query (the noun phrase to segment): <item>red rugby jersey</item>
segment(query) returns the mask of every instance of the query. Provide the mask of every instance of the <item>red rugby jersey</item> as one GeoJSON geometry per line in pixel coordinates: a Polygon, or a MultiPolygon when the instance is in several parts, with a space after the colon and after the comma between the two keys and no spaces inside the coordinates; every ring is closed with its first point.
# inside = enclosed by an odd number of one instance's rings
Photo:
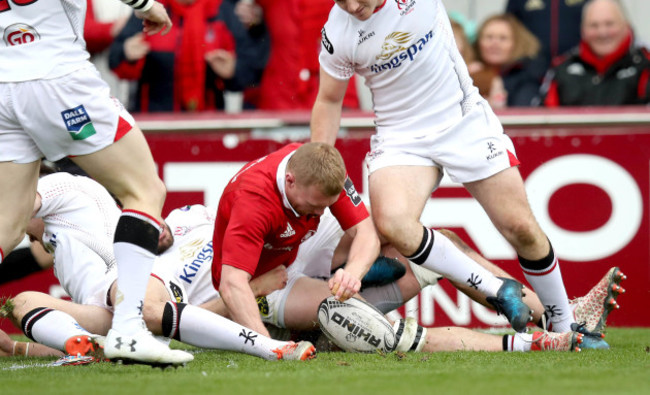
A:
{"type": "MultiPolygon", "coordinates": [[[[294,261],[300,244],[315,233],[320,220],[318,216],[297,216],[293,210],[285,205],[284,185],[286,166],[286,160],[301,144],[295,143],[286,146],[275,152],[245,165],[231,180],[225,189],[219,203],[213,237],[214,253],[212,268],[212,276],[214,288],[219,289],[222,265],[229,265],[243,270],[256,277],[280,265],[288,266],[294,261]]],[[[370,216],[368,212],[348,177],[344,189],[335,204],[329,208],[345,231],[370,216]]]]}

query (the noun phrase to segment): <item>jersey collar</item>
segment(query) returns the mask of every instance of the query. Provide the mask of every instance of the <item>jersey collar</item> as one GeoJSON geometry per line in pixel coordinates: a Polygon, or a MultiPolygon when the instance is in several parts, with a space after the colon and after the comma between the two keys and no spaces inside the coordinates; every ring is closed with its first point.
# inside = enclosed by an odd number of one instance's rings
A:
{"type": "Polygon", "coordinates": [[[286,184],[285,182],[286,172],[287,165],[289,160],[296,151],[293,151],[285,157],[280,163],[277,170],[276,177],[276,183],[281,195],[283,201],[284,207],[292,211],[296,217],[301,217],[295,210],[292,206],[287,197],[285,188],[286,184]]]}
{"type": "Polygon", "coordinates": [[[384,0],[383,3],[374,10],[373,13],[377,13],[380,10],[385,6],[387,0],[384,0]]]}

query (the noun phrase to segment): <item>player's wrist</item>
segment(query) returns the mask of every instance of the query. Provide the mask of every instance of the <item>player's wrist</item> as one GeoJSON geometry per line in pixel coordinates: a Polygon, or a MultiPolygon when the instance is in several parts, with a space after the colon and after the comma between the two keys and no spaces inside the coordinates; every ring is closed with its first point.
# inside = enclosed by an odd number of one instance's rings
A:
{"type": "Polygon", "coordinates": [[[121,0],[122,2],[137,11],[144,13],[150,10],[153,6],[155,2],[155,0],[121,0]]]}

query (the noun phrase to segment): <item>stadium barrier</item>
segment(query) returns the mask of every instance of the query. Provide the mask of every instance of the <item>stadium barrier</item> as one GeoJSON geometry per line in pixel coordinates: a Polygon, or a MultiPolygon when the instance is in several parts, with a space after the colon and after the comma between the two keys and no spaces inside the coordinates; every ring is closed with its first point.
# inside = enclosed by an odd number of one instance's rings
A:
{"type": "MultiPolygon", "coordinates": [[[[650,111],[644,107],[598,108],[505,110],[498,114],[515,145],[531,206],[539,222],[552,241],[559,259],[569,298],[584,295],[611,266],[619,266],[629,278],[622,284],[628,291],[619,298],[621,306],[608,320],[610,326],[650,326],[647,306],[650,278],[650,226],[648,206],[650,199],[650,111]]],[[[268,113],[253,112],[234,115],[217,114],[183,115],[170,114],[137,116],[138,123],[145,131],[161,176],[169,189],[164,214],[179,206],[198,203],[216,205],[224,185],[244,163],[264,155],[292,141],[308,139],[309,112],[268,113]]],[[[520,280],[524,280],[513,250],[498,233],[480,207],[462,187],[445,177],[425,208],[422,219],[425,225],[453,229],[469,244],[520,280]]],[[[416,316],[424,326],[459,325],[473,327],[504,326],[505,320],[456,291],[446,280],[427,289],[394,314],[416,316]]],[[[363,162],[373,130],[371,114],[351,112],[344,115],[337,145],[345,160],[350,175],[362,197],[367,200],[366,168],[363,162]]],[[[0,287],[0,296],[14,295],[21,290],[32,289],[50,293],[58,297],[65,295],[49,270],[0,287]]],[[[5,319],[0,328],[16,332],[5,319]]]]}

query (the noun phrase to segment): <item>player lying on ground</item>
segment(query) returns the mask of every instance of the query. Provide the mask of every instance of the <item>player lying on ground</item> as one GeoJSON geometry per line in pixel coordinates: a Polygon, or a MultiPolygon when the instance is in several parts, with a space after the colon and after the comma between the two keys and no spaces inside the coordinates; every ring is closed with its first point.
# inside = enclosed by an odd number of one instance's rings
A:
{"type": "MultiPolygon", "coordinates": [[[[111,247],[115,222],[119,219],[120,212],[112,198],[102,186],[88,178],[62,173],[56,173],[39,179],[34,216],[28,227],[30,237],[42,242],[45,248],[54,254],[54,270],[62,286],[71,297],[73,302],[61,300],[39,292],[25,292],[16,296],[5,309],[16,326],[21,328],[30,339],[74,355],[97,350],[93,335],[105,335],[111,327],[112,310],[117,296],[115,282],[117,276],[115,262],[111,247]]],[[[242,352],[270,360],[283,359],[307,359],[313,357],[315,349],[309,342],[296,343],[273,340],[204,309],[182,303],[181,289],[154,272],[150,278],[143,308],[147,323],[154,334],[174,338],[194,346],[242,352]],[[151,327],[153,320],[158,325],[151,327]]],[[[169,245],[172,239],[167,227],[160,237],[160,243],[169,245]]],[[[131,347],[126,342],[115,347],[131,347]]]]}
{"type": "MultiPolygon", "coordinates": [[[[301,245],[296,260],[288,269],[288,281],[281,277],[276,283],[287,286],[263,298],[257,298],[262,320],[267,323],[295,330],[312,330],[317,327],[317,311],[319,303],[332,292],[326,281],[330,277],[332,262],[342,263],[346,258],[345,248],[336,248],[347,243],[339,243],[344,233],[330,214],[324,214],[315,235],[301,245]]],[[[224,315],[227,311],[218,293],[211,285],[210,263],[212,250],[211,239],[215,211],[199,204],[172,211],[166,220],[175,238],[171,248],[157,260],[154,270],[176,280],[189,304],[199,305],[224,315]]],[[[426,271],[417,276],[409,269],[406,275],[394,284],[378,287],[363,288],[360,295],[386,312],[399,306],[416,294],[425,286],[441,277],[434,273],[426,271]]],[[[427,351],[438,351],[464,349],[480,349],[501,350],[503,338],[461,328],[437,328],[429,330],[427,351]]],[[[583,299],[601,307],[589,310],[582,308],[580,314],[588,320],[591,330],[601,329],[595,325],[605,319],[608,311],[602,307],[609,291],[610,298],[618,295],[610,288],[614,281],[608,277],[600,283],[583,299]]],[[[545,334],[538,331],[534,348],[570,349],[583,336],[570,332],[565,335],[545,334]]],[[[534,308],[540,306],[539,300],[532,291],[527,290],[526,300],[534,308]]],[[[528,339],[529,343],[517,341],[516,347],[525,348],[532,345],[530,335],[511,339],[528,339]]],[[[491,270],[495,267],[466,246],[466,250],[482,260],[478,260],[491,270]]],[[[605,346],[604,342],[589,339],[582,347],[605,346]]],[[[485,302],[485,296],[474,292],[469,295],[485,302]]],[[[506,274],[499,270],[498,275],[506,274]]]]}
{"type": "MultiPolygon", "coordinates": [[[[332,265],[345,259],[341,250],[336,248],[342,235],[335,222],[324,215],[316,235],[302,245],[295,263],[288,268],[288,281],[286,287],[272,293],[260,301],[263,320],[273,325],[293,330],[312,330],[317,328],[317,312],[319,303],[329,295],[327,281],[332,265]]],[[[566,350],[574,349],[578,346],[584,348],[607,348],[607,344],[600,337],[579,334],[574,331],[563,333],[537,332],[506,337],[491,335],[459,327],[427,328],[426,342],[415,346],[422,351],[484,350],[489,351],[521,351],[545,349],[566,350]]],[[[442,276],[415,265],[409,265],[416,271],[408,270],[406,275],[395,283],[373,288],[364,288],[360,295],[385,313],[398,307],[415,295],[425,286],[436,283],[442,276]]],[[[584,297],[575,302],[576,320],[587,322],[588,332],[603,329],[607,315],[615,305],[615,299],[622,290],[618,284],[624,275],[615,267],[584,297]]],[[[444,231],[453,240],[459,243],[459,247],[489,270],[502,277],[511,277],[483,258],[462,242],[453,232],[444,231]]],[[[537,294],[527,289],[525,300],[533,310],[537,309],[536,318],[541,319],[543,310],[537,294]]],[[[466,285],[453,283],[462,291],[488,307],[492,307],[486,300],[486,296],[466,285]]]]}

